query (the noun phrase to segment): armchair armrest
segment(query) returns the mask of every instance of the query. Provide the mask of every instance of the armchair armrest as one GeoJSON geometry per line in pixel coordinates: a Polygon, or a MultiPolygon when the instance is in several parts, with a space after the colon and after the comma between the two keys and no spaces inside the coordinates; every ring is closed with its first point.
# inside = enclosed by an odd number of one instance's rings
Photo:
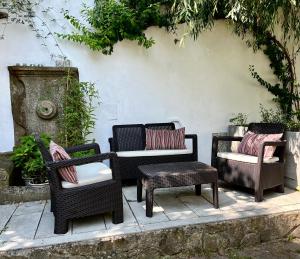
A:
{"type": "Polygon", "coordinates": [[[112,137],[108,139],[110,147],[110,151],[112,152],[116,152],[115,142],[113,138],[112,137]]]}
{"type": "Polygon", "coordinates": [[[281,147],[280,153],[279,156],[280,162],[284,162],[284,151],[286,144],[286,140],[283,140],[279,141],[268,141],[263,143],[260,147],[260,148],[258,156],[258,163],[261,164],[263,163],[264,155],[266,146],[270,146],[281,147]]]}
{"type": "Polygon", "coordinates": [[[244,138],[243,137],[235,136],[214,136],[213,139],[213,141],[217,141],[215,142],[222,141],[240,141],[244,138]]]}
{"type": "Polygon", "coordinates": [[[70,154],[77,152],[83,151],[87,151],[93,149],[95,152],[95,154],[100,154],[100,148],[98,144],[96,143],[89,143],[91,144],[87,144],[71,147],[65,148],[66,152],[70,154]]]}
{"type": "Polygon", "coordinates": [[[193,152],[194,160],[197,161],[198,159],[198,146],[197,135],[195,134],[186,134],[185,137],[185,139],[192,139],[193,152]]]}
{"type": "Polygon", "coordinates": [[[113,163],[112,171],[113,179],[118,180],[116,179],[120,179],[120,176],[118,164],[117,157],[116,153],[104,153],[102,154],[98,154],[81,158],[76,158],[65,160],[49,162],[46,163],[46,167],[51,170],[50,171],[69,166],[73,166],[80,165],[97,162],[101,162],[104,160],[110,159],[113,163]]]}
{"type": "Polygon", "coordinates": [[[240,142],[243,138],[244,137],[232,136],[213,136],[212,141],[211,161],[211,165],[215,167],[216,167],[217,156],[218,150],[218,145],[219,141],[227,141],[229,142],[238,141],[240,142]]]}

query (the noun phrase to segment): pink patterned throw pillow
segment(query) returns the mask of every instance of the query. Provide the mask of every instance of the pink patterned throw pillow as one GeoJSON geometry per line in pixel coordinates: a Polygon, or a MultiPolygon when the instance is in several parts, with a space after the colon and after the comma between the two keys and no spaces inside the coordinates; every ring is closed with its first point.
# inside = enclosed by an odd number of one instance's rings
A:
{"type": "MultiPolygon", "coordinates": [[[[245,134],[238,148],[238,152],[241,153],[256,156],[258,156],[260,148],[260,147],[264,142],[271,141],[279,141],[281,138],[283,134],[282,133],[278,134],[256,134],[250,131],[245,134]]],[[[276,147],[272,146],[266,146],[265,149],[264,158],[268,158],[272,157],[275,151],[276,147]]]]}
{"type": "MultiPolygon", "coordinates": [[[[71,159],[71,158],[68,153],[64,150],[65,149],[52,141],[50,143],[50,153],[54,161],[59,161],[64,160],[71,159]]],[[[58,171],[63,180],[64,180],[71,183],[78,183],[77,174],[77,172],[75,166],[67,166],[69,167],[65,167],[58,169],[58,171]]]]}
{"type": "Polygon", "coordinates": [[[152,150],[173,149],[186,149],[185,142],[185,128],[179,128],[181,129],[171,130],[156,130],[146,129],[146,150],[152,150]]]}

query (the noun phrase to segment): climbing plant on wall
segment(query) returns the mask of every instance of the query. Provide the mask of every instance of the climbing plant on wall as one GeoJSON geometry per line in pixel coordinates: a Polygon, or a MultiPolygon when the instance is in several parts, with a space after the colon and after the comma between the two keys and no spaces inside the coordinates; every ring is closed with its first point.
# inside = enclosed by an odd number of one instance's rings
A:
{"type": "Polygon", "coordinates": [[[294,1],[240,0],[205,0],[201,1],[191,0],[176,0],[173,9],[174,16],[176,21],[184,21],[187,25],[189,34],[196,39],[202,31],[212,27],[214,23],[214,15],[221,7],[226,16],[229,23],[233,25],[234,32],[245,40],[249,47],[252,47],[256,51],[262,49],[268,57],[270,61],[270,65],[278,79],[278,83],[274,84],[269,83],[262,78],[251,65],[250,69],[252,76],[257,79],[260,84],[269,90],[273,94],[287,120],[299,124],[300,118],[300,109],[299,84],[297,80],[296,67],[296,60],[300,50],[300,1],[294,1]],[[249,33],[253,37],[248,37],[249,33]]]}
{"type": "Polygon", "coordinates": [[[172,27],[170,16],[170,8],[172,1],[168,0],[122,0],[118,1],[114,0],[96,0],[93,7],[84,6],[82,13],[83,18],[87,21],[87,24],[82,23],[79,19],[73,16],[67,10],[65,13],[65,18],[73,25],[76,30],[70,34],[58,34],[60,37],[87,45],[89,47],[93,50],[97,50],[102,51],[103,54],[111,54],[113,51],[114,44],[125,39],[136,41],[143,47],[148,48],[154,44],[154,39],[145,35],[144,30],[151,26],[165,27],[170,30],[172,27]]]}
{"type": "Polygon", "coordinates": [[[66,56],[63,52],[54,34],[51,29],[51,25],[55,25],[56,28],[64,29],[65,28],[58,23],[56,19],[58,10],[56,10],[54,6],[48,5],[50,1],[42,0],[0,0],[0,18],[2,13],[6,15],[1,18],[0,28],[0,40],[5,40],[7,35],[6,36],[7,27],[12,24],[17,24],[26,26],[34,33],[36,37],[40,42],[42,46],[49,52],[51,59],[63,65],[69,65],[70,61],[68,60],[66,56]],[[51,45],[54,47],[51,48],[47,45],[51,45]]]}

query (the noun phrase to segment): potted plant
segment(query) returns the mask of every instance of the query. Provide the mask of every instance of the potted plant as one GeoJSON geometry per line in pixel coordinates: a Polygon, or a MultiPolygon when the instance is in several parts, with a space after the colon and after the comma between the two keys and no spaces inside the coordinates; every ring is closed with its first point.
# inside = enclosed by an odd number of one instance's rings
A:
{"type": "MultiPolygon", "coordinates": [[[[12,157],[11,157],[15,167],[17,169],[21,172],[22,178],[27,186],[33,186],[33,187],[46,185],[47,183],[46,169],[40,151],[36,142],[33,135],[28,135],[20,138],[20,144],[15,147],[13,151],[12,157]]],[[[47,134],[41,134],[41,138],[44,143],[47,147],[49,146],[50,138],[47,134]]]]}
{"type": "Polygon", "coordinates": [[[285,157],[286,161],[285,166],[285,182],[286,186],[287,186],[294,189],[300,190],[300,123],[298,122],[289,122],[285,124],[287,129],[284,136],[287,142],[286,148],[285,151],[285,157]]]}
{"type": "MultiPolygon", "coordinates": [[[[236,113],[238,114],[234,114],[229,120],[230,124],[228,127],[228,135],[231,136],[239,136],[243,137],[245,134],[248,128],[247,125],[248,127],[247,119],[248,121],[248,115],[243,113],[236,113]]],[[[237,142],[232,142],[230,148],[232,152],[236,152],[238,148],[239,143],[237,142]]]]}

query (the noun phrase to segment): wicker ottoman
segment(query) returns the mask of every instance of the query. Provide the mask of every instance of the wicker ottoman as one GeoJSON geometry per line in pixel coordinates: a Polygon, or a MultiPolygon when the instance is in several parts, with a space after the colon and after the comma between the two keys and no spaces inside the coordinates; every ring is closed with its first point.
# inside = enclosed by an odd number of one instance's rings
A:
{"type": "Polygon", "coordinates": [[[213,191],[213,203],[215,208],[219,208],[218,199],[218,174],[216,169],[210,166],[200,162],[178,162],[174,163],[154,164],[140,166],[138,167],[139,171],[139,174],[137,182],[137,201],[140,202],[142,201],[142,187],[144,187],[146,191],[146,217],[152,217],[153,213],[153,195],[154,189],[195,185],[195,189],[196,195],[201,195],[201,184],[211,183],[213,191]]]}

